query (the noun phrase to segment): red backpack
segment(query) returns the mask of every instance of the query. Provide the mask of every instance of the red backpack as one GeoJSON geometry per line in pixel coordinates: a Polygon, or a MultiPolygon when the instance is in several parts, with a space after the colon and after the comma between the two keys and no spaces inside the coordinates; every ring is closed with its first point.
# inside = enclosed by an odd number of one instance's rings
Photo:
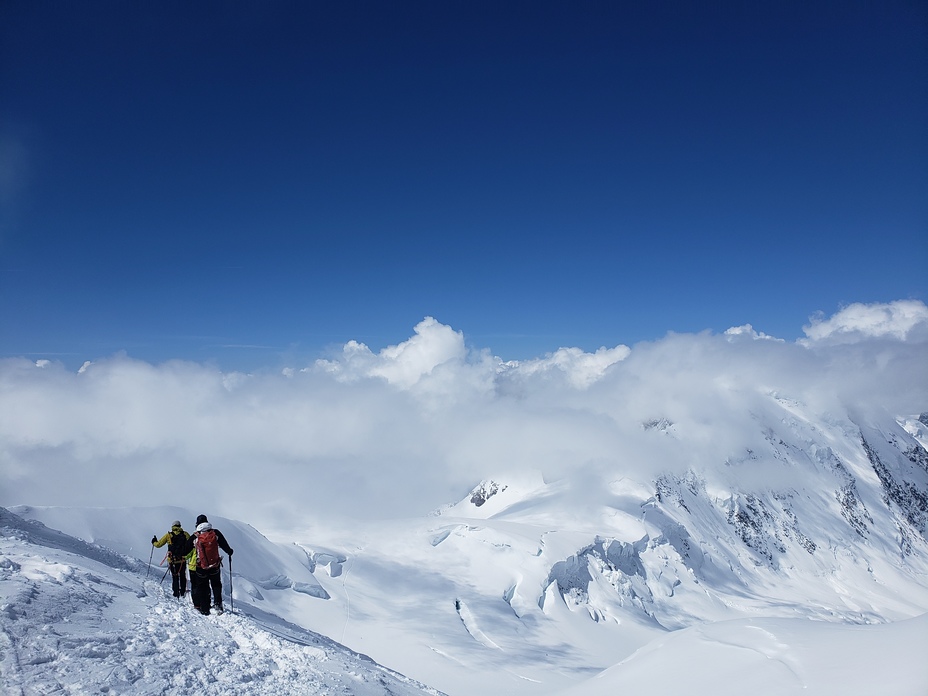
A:
{"type": "Polygon", "coordinates": [[[221,561],[218,544],[217,537],[215,530],[210,529],[196,534],[194,544],[197,551],[197,566],[201,569],[211,569],[219,566],[221,561]]]}

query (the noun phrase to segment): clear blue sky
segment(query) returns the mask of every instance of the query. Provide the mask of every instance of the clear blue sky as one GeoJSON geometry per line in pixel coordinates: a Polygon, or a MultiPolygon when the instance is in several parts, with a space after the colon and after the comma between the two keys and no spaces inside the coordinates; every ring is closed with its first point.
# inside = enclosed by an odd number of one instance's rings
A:
{"type": "Polygon", "coordinates": [[[792,340],[814,311],[835,312],[842,304],[928,298],[928,9],[919,2],[654,3],[626,2],[7,2],[0,9],[0,357],[58,358],[73,365],[122,350],[143,360],[194,359],[233,369],[305,363],[352,338],[377,348],[404,340],[426,314],[463,332],[469,343],[507,359],[535,357],[562,345],[593,349],[659,338],[667,332],[718,331],[749,322],[758,330],[792,340]]]}

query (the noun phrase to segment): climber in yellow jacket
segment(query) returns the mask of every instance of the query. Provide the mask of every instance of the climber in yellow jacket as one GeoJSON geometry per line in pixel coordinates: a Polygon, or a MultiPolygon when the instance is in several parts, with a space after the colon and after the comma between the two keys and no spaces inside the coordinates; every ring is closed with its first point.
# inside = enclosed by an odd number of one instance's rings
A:
{"type": "Polygon", "coordinates": [[[174,597],[182,597],[186,594],[187,586],[187,565],[193,571],[196,567],[196,559],[195,552],[191,554],[185,554],[184,551],[190,536],[182,527],[180,521],[175,520],[172,524],[171,530],[159,539],[153,535],[151,542],[154,546],[159,548],[168,543],[168,560],[172,578],[172,588],[174,597]]]}

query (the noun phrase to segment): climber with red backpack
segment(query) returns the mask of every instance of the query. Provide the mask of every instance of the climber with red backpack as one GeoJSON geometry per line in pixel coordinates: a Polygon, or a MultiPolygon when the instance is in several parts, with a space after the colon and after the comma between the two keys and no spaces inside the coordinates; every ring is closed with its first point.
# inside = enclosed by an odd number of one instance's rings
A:
{"type": "Polygon", "coordinates": [[[223,611],[222,588],[220,569],[222,560],[219,552],[220,548],[231,557],[233,553],[221,531],[212,527],[205,515],[201,514],[196,518],[196,531],[188,538],[185,549],[195,552],[196,562],[195,570],[191,569],[191,594],[193,603],[197,610],[206,615],[210,614],[210,595],[212,592],[212,606],[219,614],[223,611]]]}

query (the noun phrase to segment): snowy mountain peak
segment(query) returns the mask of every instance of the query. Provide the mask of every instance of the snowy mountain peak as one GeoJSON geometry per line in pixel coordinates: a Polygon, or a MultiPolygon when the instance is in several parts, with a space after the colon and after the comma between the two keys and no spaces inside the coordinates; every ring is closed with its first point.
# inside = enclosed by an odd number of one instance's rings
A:
{"type": "Polygon", "coordinates": [[[441,507],[433,514],[443,516],[483,519],[499,515],[509,507],[525,501],[547,489],[547,485],[539,472],[528,472],[518,476],[510,476],[484,480],[474,486],[466,496],[456,503],[441,507]]]}
{"type": "Polygon", "coordinates": [[[501,485],[494,481],[484,481],[474,488],[470,496],[470,501],[475,507],[480,507],[500,491],[506,491],[507,485],[501,485]]]}
{"type": "Polygon", "coordinates": [[[642,428],[647,431],[650,430],[656,430],[663,433],[672,433],[674,428],[674,424],[671,420],[661,417],[659,418],[654,418],[646,420],[642,424],[642,428]]]}

